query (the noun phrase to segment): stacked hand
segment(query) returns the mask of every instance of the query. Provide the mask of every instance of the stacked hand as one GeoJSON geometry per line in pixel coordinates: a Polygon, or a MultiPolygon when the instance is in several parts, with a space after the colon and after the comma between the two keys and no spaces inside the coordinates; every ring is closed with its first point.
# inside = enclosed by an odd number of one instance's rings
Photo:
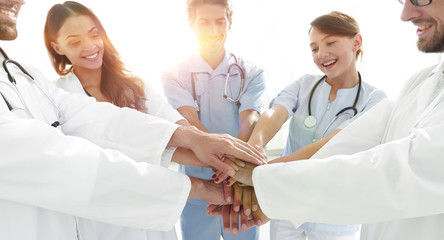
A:
{"type": "Polygon", "coordinates": [[[225,232],[232,231],[233,235],[237,235],[239,231],[239,217],[240,219],[240,230],[245,231],[254,226],[259,226],[269,221],[269,220],[263,213],[258,204],[256,196],[253,188],[252,175],[254,169],[256,165],[237,159],[230,158],[226,158],[224,162],[230,164],[232,168],[236,170],[235,174],[231,178],[226,174],[220,171],[216,171],[213,178],[216,183],[224,182],[225,196],[230,196],[233,195],[233,201],[231,205],[210,205],[207,209],[209,216],[222,216],[225,232]]]}

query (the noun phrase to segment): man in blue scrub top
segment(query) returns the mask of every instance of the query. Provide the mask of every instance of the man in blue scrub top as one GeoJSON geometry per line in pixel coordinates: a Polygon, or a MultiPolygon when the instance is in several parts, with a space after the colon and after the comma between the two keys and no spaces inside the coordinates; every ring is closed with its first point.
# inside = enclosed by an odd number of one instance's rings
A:
{"type": "MultiPolygon", "coordinates": [[[[165,94],[170,104],[178,110],[191,124],[204,131],[214,133],[227,133],[242,140],[247,141],[260,114],[263,104],[262,95],[265,89],[263,70],[225,50],[225,42],[231,26],[232,10],[230,0],[188,0],[187,7],[189,23],[192,30],[195,34],[199,44],[199,50],[186,61],[176,66],[163,74],[162,78],[165,94]]],[[[187,202],[181,217],[182,236],[184,240],[204,239],[209,240],[219,240],[221,235],[226,239],[258,239],[259,233],[257,226],[245,232],[237,231],[233,232],[236,236],[223,232],[222,217],[207,216],[206,208],[208,204],[200,199],[194,199],[187,202]]],[[[194,177],[205,179],[211,179],[214,173],[211,169],[202,167],[179,166],[180,171],[194,177]]]]}

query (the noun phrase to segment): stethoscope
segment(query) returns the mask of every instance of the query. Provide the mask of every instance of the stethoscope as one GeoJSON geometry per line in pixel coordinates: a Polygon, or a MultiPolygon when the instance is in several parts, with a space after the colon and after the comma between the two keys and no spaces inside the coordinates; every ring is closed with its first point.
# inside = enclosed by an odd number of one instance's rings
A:
{"type": "MultiPolygon", "coordinates": [[[[346,111],[351,110],[354,112],[353,116],[355,116],[358,112],[356,108],[356,105],[359,99],[359,98],[361,87],[362,82],[360,73],[358,72],[359,81],[358,90],[352,107],[346,107],[340,110],[330,122],[327,126],[322,135],[323,138],[325,134],[325,133],[339,116],[346,112],[346,111]]],[[[321,82],[326,79],[326,78],[325,74],[314,86],[310,94],[308,105],[308,111],[309,115],[305,118],[304,123],[304,125],[308,128],[313,128],[317,123],[317,119],[312,115],[311,110],[311,104],[314,93],[316,89],[321,82]]]]}
{"type": "MultiPolygon", "coordinates": [[[[235,59],[235,63],[229,65],[227,72],[227,75],[225,81],[224,93],[223,97],[229,102],[235,104],[239,107],[240,107],[240,99],[243,93],[245,78],[244,72],[241,66],[239,65],[237,57],[233,54],[230,55],[235,59]],[[238,97],[235,99],[230,98],[228,95],[228,82],[230,75],[232,69],[237,69],[240,75],[241,79],[240,89],[238,97]]],[[[194,74],[196,73],[191,73],[191,79],[193,96],[194,102],[196,106],[197,111],[200,111],[200,107],[198,103],[197,98],[195,87],[195,81],[194,74]]]]}
{"type": "MultiPolygon", "coordinates": [[[[13,86],[15,91],[17,94],[24,108],[14,108],[6,99],[0,91],[0,94],[8,107],[10,111],[15,112],[17,115],[30,118],[34,118],[34,117],[29,110],[16,84],[17,84],[15,79],[13,75],[9,72],[8,64],[12,64],[16,66],[26,76],[27,76],[30,81],[46,96],[55,107],[58,112],[58,117],[60,120],[61,112],[57,105],[53,100],[35,81],[33,77],[30,73],[26,71],[22,65],[15,61],[10,59],[9,58],[2,48],[0,48],[0,52],[5,58],[2,64],[5,71],[7,73],[8,79],[13,86]]],[[[60,124],[60,121],[56,121],[50,125],[57,128],[60,124]]]]}

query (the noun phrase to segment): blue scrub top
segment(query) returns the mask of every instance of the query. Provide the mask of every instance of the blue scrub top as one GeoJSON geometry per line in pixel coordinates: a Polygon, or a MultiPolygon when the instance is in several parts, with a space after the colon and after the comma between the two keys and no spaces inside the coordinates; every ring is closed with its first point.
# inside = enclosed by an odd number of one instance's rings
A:
{"type": "MultiPolygon", "coordinates": [[[[162,81],[165,95],[172,106],[177,109],[183,106],[191,106],[197,108],[194,102],[191,78],[194,77],[196,97],[200,110],[198,114],[200,122],[212,133],[225,133],[234,137],[238,137],[239,125],[239,113],[245,110],[255,110],[261,114],[264,102],[262,96],[265,90],[265,82],[263,70],[252,64],[236,56],[239,65],[243,70],[245,74],[245,80],[244,87],[240,101],[240,108],[235,104],[229,102],[223,97],[224,93],[226,78],[229,66],[236,63],[236,59],[226,50],[223,61],[213,70],[209,64],[205,61],[199,53],[195,53],[191,58],[166,72],[162,75],[162,81]]],[[[236,68],[232,68],[230,74],[227,93],[230,98],[236,99],[239,95],[241,80],[240,75],[236,68]]],[[[180,166],[179,170],[185,174],[203,179],[211,179],[213,173],[211,169],[200,167],[180,166]]],[[[209,205],[202,200],[195,199],[192,201],[199,202],[204,205],[209,205]]]]}
{"type": "MultiPolygon", "coordinates": [[[[332,122],[338,112],[344,108],[353,106],[355,100],[359,85],[352,88],[338,90],[335,101],[328,101],[331,87],[325,80],[321,81],[313,94],[311,105],[311,113],[317,120],[317,124],[311,128],[307,128],[304,124],[305,118],[309,115],[308,106],[310,95],[314,86],[323,76],[321,75],[304,75],[298,80],[285,87],[270,103],[270,107],[276,104],[280,104],[286,108],[288,112],[288,118],[292,118],[289,127],[289,133],[286,145],[281,155],[282,156],[288,155],[312,143],[321,139],[324,132],[326,136],[336,129],[342,129],[387,96],[382,90],[379,90],[362,81],[360,94],[356,107],[358,114],[352,118],[353,111],[348,111],[351,113],[342,115],[332,122]]],[[[338,236],[353,234],[358,230],[358,225],[345,225],[314,223],[305,223],[299,227],[307,231],[319,234],[338,236]]]]}

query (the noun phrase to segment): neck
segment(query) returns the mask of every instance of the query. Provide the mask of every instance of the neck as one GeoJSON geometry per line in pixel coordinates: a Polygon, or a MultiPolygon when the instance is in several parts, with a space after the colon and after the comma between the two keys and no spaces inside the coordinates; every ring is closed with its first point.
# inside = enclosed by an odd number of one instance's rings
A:
{"type": "Polygon", "coordinates": [[[74,72],[81,83],[84,89],[93,88],[99,88],[100,90],[101,82],[101,75],[102,71],[101,68],[92,70],[90,69],[74,67],[74,72]]]}
{"type": "Polygon", "coordinates": [[[211,66],[213,70],[216,69],[219,64],[223,61],[225,54],[225,49],[223,48],[219,49],[217,49],[213,51],[203,51],[202,49],[199,51],[203,59],[211,66]]]}
{"type": "Polygon", "coordinates": [[[335,78],[331,78],[327,76],[326,82],[330,84],[332,88],[336,89],[347,88],[352,88],[358,84],[359,82],[359,77],[358,73],[355,68],[353,71],[350,71],[339,76],[335,78]]]}

